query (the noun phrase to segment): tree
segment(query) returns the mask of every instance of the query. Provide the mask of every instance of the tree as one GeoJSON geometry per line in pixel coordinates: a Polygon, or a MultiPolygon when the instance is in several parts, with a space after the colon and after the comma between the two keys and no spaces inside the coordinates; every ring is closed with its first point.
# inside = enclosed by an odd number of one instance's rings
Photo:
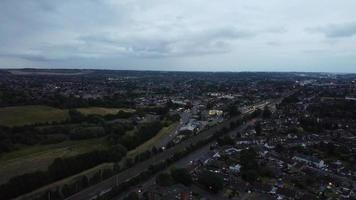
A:
{"type": "Polygon", "coordinates": [[[114,173],[112,169],[110,168],[106,169],[104,169],[102,173],[102,178],[105,179],[111,177],[114,173]]]}
{"type": "Polygon", "coordinates": [[[258,174],[259,168],[257,161],[257,154],[251,147],[250,149],[241,151],[240,157],[241,169],[241,175],[244,180],[249,181],[254,181],[258,178],[258,174]]]}
{"type": "Polygon", "coordinates": [[[258,122],[255,127],[256,134],[257,136],[261,135],[262,131],[262,127],[260,122],[258,122]]]}
{"type": "Polygon", "coordinates": [[[189,186],[193,183],[192,178],[190,174],[187,169],[181,168],[175,168],[171,170],[171,175],[174,180],[179,183],[182,183],[184,185],[189,186]]]}
{"type": "Polygon", "coordinates": [[[156,184],[160,185],[161,186],[169,186],[173,184],[173,180],[170,174],[166,173],[161,173],[157,175],[156,180],[156,184]]]}
{"type": "Polygon", "coordinates": [[[131,192],[128,196],[123,199],[126,200],[139,200],[139,196],[138,193],[134,192],[131,192]]]}
{"type": "Polygon", "coordinates": [[[227,110],[231,117],[232,116],[237,116],[241,114],[241,113],[238,109],[236,105],[230,104],[232,105],[229,105],[227,110]]]}
{"type": "Polygon", "coordinates": [[[263,118],[268,119],[266,118],[271,118],[272,114],[271,110],[267,107],[266,106],[264,110],[263,111],[263,115],[262,113],[263,118]]]}
{"type": "Polygon", "coordinates": [[[235,143],[235,142],[229,135],[225,135],[225,136],[218,138],[217,143],[218,141],[219,146],[230,145],[234,145],[235,143]]]}
{"type": "Polygon", "coordinates": [[[70,109],[69,112],[70,118],[73,123],[79,123],[85,120],[85,116],[81,113],[78,111],[74,109],[70,109]]]}
{"type": "Polygon", "coordinates": [[[85,175],[81,177],[80,182],[80,186],[81,188],[85,188],[89,186],[89,181],[87,177],[87,175],[86,177],[85,175]]]}
{"type": "Polygon", "coordinates": [[[244,181],[252,182],[257,180],[258,176],[258,172],[254,169],[241,168],[241,175],[242,179],[246,180],[244,181]]]}
{"type": "Polygon", "coordinates": [[[158,148],[157,150],[156,146],[153,146],[151,150],[152,154],[157,154],[158,152],[158,148]]]}
{"type": "Polygon", "coordinates": [[[285,148],[282,144],[278,143],[275,147],[275,151],[279,153],[282,153],[285,149],[285,148]]]}
{"type": "Polygon", "coordinates": [[[216,193],[223,189],[223,183],[224,185],[223,179],[222,177],[212,172],[208,171],[204,171],[200,173],[198,177],[198,182],[202,185],[204,186],[209,190],[216,193]]]}
{"type": "Polygon", "coordinates": [[[113,171],[116,173],[120,171],[121,169],[121,167],[119,163],[117,162],[115,162],[113,166],[113,171]]]}
{"type": "Polygon", "coordinates": [[[112,146],[109,151],[110,157],[109,159],[112,161],[117,162],[121,160],[126,154],[127,153],[127,149],[123,146],[119,144],[118,145],[112,146]]]}

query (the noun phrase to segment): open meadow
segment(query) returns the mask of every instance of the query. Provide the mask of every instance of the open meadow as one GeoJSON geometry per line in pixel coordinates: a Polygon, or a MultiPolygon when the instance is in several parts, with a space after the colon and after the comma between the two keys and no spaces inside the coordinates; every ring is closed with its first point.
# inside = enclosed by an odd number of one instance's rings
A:
{"type": "MultiPolygon", "coordinates": [[[[10,126],[8,127],[28,125],[39,123],[56,122],[61,122],[66,120],[70,118],[69,114],[68,109],[61,109],[48,106],[38,105],[31,105],[27,106],[20,106],[4,107],[0,108],[0,126],[10,126]]],[[[86,108],[78,108],[77,110],[84,115],[99,115],[103,116],[111,114],[114,115],[120,112],[135,112],[135,109],[123,108],[116,108],[94,107],[90,107],[86,108]]]]}
{"type": "Polygon", "coordinates": [[[68,111],[66,110],[56,108],[47,106],[37,105],[33,105],[29,106],[22,106],[4,107],[0,108],[0,125],[5,126],[20,126],[34,124],[38,123],[55,122],[59,122],[67,120],[69,117],[68,111]]]}
{"type": "Polygon", "coordinates": [[[134,109],[124,108],[114,108],[96,107],[89,107],[87,108],[78,108],[77,110],[81,113],[85,115],[99,115],[103,116],[111,114],[112,115],[114,115],[120,112],[127,112],[131,113],[136,111],[134,109]]]}

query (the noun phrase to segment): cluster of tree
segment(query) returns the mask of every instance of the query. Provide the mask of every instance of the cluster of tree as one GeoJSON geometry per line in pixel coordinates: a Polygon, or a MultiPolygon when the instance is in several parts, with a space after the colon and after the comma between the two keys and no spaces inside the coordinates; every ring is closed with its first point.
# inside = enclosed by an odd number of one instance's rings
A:
{"type": "Polygon", "coordinates": [[[223,189],[224,183],[223,178],[219,175],[213,172],[207,170],[203,170],[198,176],[198,183],[202,185],[207,189],[215,193],[216,193],[223,189]]]}
{"type": "Polygon", "coordinates": [[[39,141],[42,141],[43,137],[42,137],[36,132],[34,128],[30,126],[18,127],[11,128],[7,127],[1,127],[0,125],[0,154],[2,153],[11,151],[16,149],[15,147],[16,145],[14,144],[33,145],[39,143],[39,141]]]}
{"type": "Polygon", "coordinates": [[[232,117],[237,116],[241,114],[241,112],[238,108],[238,106],[234,104],[230,104],[225,111],[232,117]]]}
{"type": "Polygon", "coordinates": [[[249,149],[241,151],[240,158],[241,168],[240,173],[241,171],[241,176],[245,181],[252,182],[256,181],[258,178],[263,177],[268,177],[273,176],[272,172],[267,168],[261,164],[258,163],[256,151],[252,148],[249,149]]]}
{"type": "Polygon", "coordinates": [[[172,177],[169,173],[161,173],[157,175],[155,181],[157,185],[162,186],[170,186],[174,184],[174,181],[172,177]]]}
{"type": "Polygon", "coordinates": [[[41,171],[30,173],[15,177],[11,178],[7,183],[0,186],[0,196],[4,199],[10,199],[29,192],[40,187],[63,178],[73,175],[97,165],[106,162],[116,162],[122,159],[122,157],[126,155],[127,150],[121,145],[116,145],[107,150],[94,151],[76,156],[64,158],[59,158],[55,159],[53,163],[49,166],[47,171],[43,172],[41,171]]]}
{"type": "Polygon", "coordinates": [[[336,101],[332,102],[323,102],[318,104],[314,104],[308,107],[308,111],[317,116],[321,118],[327,118],[348,119],[355,119],[356,117],[356,103],[353,101],[336,101]],[[329,109],[324,109],[326,108],[331,108],[329,109]]]}
{"type": "Polygon", "coordinates": [[[258,121],[255,126],[256,135],[259,136],[262,134],[262,125],[260,121],[258,121]]]}
{"type": "Polygon", "coordinates": [[[310,116],[308,117],[302,117],[299,119],[300,121],[301,126],[304,130],[311,131],[319,132],[323,130],[334,130],[339,129],[338,123],[337,121],[330,118],[324,118],[322,119],[315,116],[310,116]]]}
{"type": "Polygon", "coordinates": [[[262,114],[262,117],[266,119],[271,118],[272,114],[272,111],[267,107],[265,107],[262,114]]]}
{"type": "Polygon", "coordinates": [[[226,136],[220,137],[217,139],[217,142],[219,146],[230,145],[234,145],[235,143],[234,139],[230,136],[228,135],[224,135],[226,136]]]}
{"type": "Polygon", "coordinates": [[[129,112],[119,111],[118,113],[114,114],[110,114],[102,116],[100,115],[92,115],[94,114],[89,115],[85,115],[75,109],[70,109],[69,112],[70,120],[69,118],[68,123],[90,123],[101,124],[105,122],[105,121],[117,119],[126,119],[131,117],[137,113],[135,112],[129,112]]]}
{"type": "MultiPolygon", "coordinates": [[[[125,191],[130,187],[135,185],[140,182],[146,180],[156,173],[164,169],[188,154],[218,138],[222,136],[227,133],[228,128],[224,127],[225,128],[218,131],[211,137],[207,138],[189,146],[184,150],[180,152],[176,152],[173,156],[161,162],[154,165],[149,166],[147,170],[144,171],[138,175],[123,183],[115,187],[111,191],[100,197],[100,199],[111,199],[125,191]]],[[[189,185],[193,182],[189,173],[189,172],[184,169],[172,169],[170,173],[171,176],[175,182],[184,184],[185,185],[189,185]]],[[[85,186],[87,181],[83,178],[82,182],[79,184],[68,186],[70,185],[65,186],[66,196],[71,195],[78,191],[85,186]],[[78,190],[77,185],[83,185],[78,190]]],[[[142,160],[139,159],[148,159],[152,155],[160,152],[161,151],[154,148],[149,153],[145,152],[142,153],[141,158],[135,158],[135,161],[130,161],[131,165],[142,160]]],[[[248,119],[253,118],[253,115],[248,115],[236,121],[236,124],[241,124],[248,119]]],[[[89,184],[100,181],[100,178],[96,178],[96,176],[94,176],[89,180],[89,184]]],[[[48,195],[43,195],[42,197],[38,198],[38,200],[46,199],[48,195]]],[[[113,175],[113,173],[107,173],[108,175],[106,177],[113,175]]],[[[122,170],[118,168],[120,167],[115,167],[117,171],[122,170]]],[[[115,152],[115,150],[111,149],[110,152],[115,152]]],[[[109,158],[112,156],[103,156],[109,158]]],[[[5,185],[1,186],[6,189],[5,185]]],[[[0,195],[2,190],[0,187],[0,195]]],[[[121,149],[121,147],[117,149],[121,149]]],[[[62,162],[57,163],[63,163],[62,162]]]]}
{"type": "Polygon", "coordinates": [[[73,96],[73,95],[69,96],[65,96],[58,93],[46,94],[38,95],[29,91],[16,90],[12,90],[8,88],[1,88],[2,92],[0,93],[1,97],[0,106],[3,107],[8,106],[31,105],[38,105],[38,104],[51,106],[61,108],[67,108],[90,107],[96,106],[113,107],[129,107],[131,108],[135,106],[134,101],[127,95],[128,98],[123,98],[124,96],[119,97],[114,95],[112,96],[107,96],[103,98],[89,99],[73,96]]]}
{"type": "Polygon", "coordinates": [[[257,109],[247,117],[252,118],[254,118],[259,116],[264,112],[260,109],[257,109]]]}
{"type": "Polygon", "coordinates": [[[329,158],[331,157],[348,163],[354,171],[356,168],[356,155],[349,147],[345,146],[335,145],[335,144],[331,142],[327,143],[323,142],[319,142],[321,143],[314,145],[314,149],[315,148],[324,153],[324,157],[329,158]]]}
{"type": "Polygon", "coordinates": [[[97,126],[93,126],[95,127],[80,127],[72,129],[69,133],[69,136],[71,140],[81,140],[100,137],[106,135],[105,130],[103,127],[97,126]]]}
{"type": "Polygon", "coordinates": [[[249,181],[255,181],[258,177],[258,171],[259,166],[257,162],[257,154],[251,147],[250,149],[241,151],[240,157],[241,169],[241,175],[244,180],[249,181]]]}
{"type": "Polygon", "coordinates": [[[152,106],[150,107],[145,107],[139,108],[137,109],[140,114],[140,112],[143,113],[154,113],[161,116],[165,116],[169,111],[169,107],[167,106],[152,106]]]}
{"type": "MultiPolygon", "coordinates": [[[[104,200],[107,199],[111,199],[116,196],[126,191],[130,187],[135,185],[142,181],[146,180],[159,171],[160,171],[169,166],[174,162],[180,159],[190,153],[209,143],[214,140],[217,139],[227,133],[228,128],[224,127],[224,128],[217,132],[211,137],[207,138],[189,146],[185,150],[180,152],[176,152],[173,156],[155,165],[151,165],[148,169],[137,176],[132,178],[128,181],[123,183],[116,187],[112,191],[99,198],[104,200]]],[[[191,185],[193,181],[191,176],[186,169],[177,169],[173,168],[170,172],[170,175],[174,182],[181,183],[187,186],[191,185]]],[[[244,117],[240,119],[236,120],[236,126],[229,128],[233,129],[237,126],[242,124],[246,120],[254,118],[255,114],[251,114],[244,117]]],[[[156,154],[154,153],[160,151],[152,148],[151,154],[156,154]]],[[[218,190],[219,190],[221,184],[218,182],[217,186],[213,187],[218,190]]],[[[162,179],[171,179],[164,175],[163,175],[162,179]]],[[[166,182],[168,181],[158,180],[158,182],[166,182]]],[[[130,161],[130,166],[133,165],[133,161],[130,161]]],[[[210,180],[209,178],[208,184],[210,180]]]]}
{"type": "Polygon", "coordinates": [[[289,96],[284,98],[281,103],[280,106],[284,106],[290,104],[294,104],[298,102],[299,102],[298,95],[300,94],[295,93],[297,94],[291,95],[289,96]]]}
{"type": "Polygon", "coordinates": [[[161,173],[157,175],[156,180],[156,184],[162,186],[169,186],[178,183],[180,183],[184,185],[189,186],[193,183],[192,177],[188,170],[187,170],[183,168],[175,168],[171,169],[170,173],[161,173]]]}
{"type": "MultiPolygon", "coordinates": [[[[76,115],[75,121],[79,121],[83,123],[77,124],[39,126],[35,125],[28,125],[20,127],[0,127],[0,154],[12,151],[16,149],[16,147],[23,145],[51,144],[59,143],[68,140],[81,140],[102,137],[108,135],[111,137],[120,137],[124,135],[126,131],[132,130],[134,128],[131,123],[119,124],[99,122],[90,121],[93,123],[84,123],[80,118],[86,117],[81,114],[76,112],[72,112],[72,115],[76,115]]],[[[114,141],[115,145],[117,142],[114,141]]]]}
{"type": "Polygon", "coordinates": [[[54,188],[42,193],[35,195],[35,197],[31,197],[31,199],[42,200],[52,199],[53,200],[62,200],[88,187],[96,184],[100,182],[100,181],[110,177],[117,172],[119,172],[114,169],[109,168],[101,170],[100,170],[89,176],[84,175],[75,179],[69,183],[64,184],[63,186],[54,188]]]}
{"type": "MultiPolygon", "coordinates": [[[[176,153],[172,156],[164,161],[162,161],[154,165],[150,165],[147,170],[143,171],[138,175],[125,182],[120,184],[112,190],[104,195],[99,198],[103,200],[108,200],[113,198],[124,192],[129,188],[136,185],[140,182],[144,181],[148,179],[158,172],[173,164],[175,162],[201,147],[209,143],[221,135],[222,134],[218,133],[213,136],[200,141],[188,147],[182,151],[176,153]]],[[[174,181],[178,183],[181,183],[188,186],[193,183],[190,173],[184,169],[172,169],[170,174],[174,181]]]]}
{"type": "Polygon", "coordinates": [[[187,170],[183,168],[173,168],[171,171],[171,175],[173,179],[173,180],[186,186],[190,186],[193,182],[192,177],[188,170],[187,170]]]}
{"type": "Polygon", "coordinates": [[[173,115],[167,114],[165,117],[166,121],[175,122],[179,121],[180,119],[180,118],[179,114],[171,114],[173,115]]]}
{"type": "Polygon", "coordinates": [[[125,196],[123,200],[139,200],[139,196],[137,192],[130,192],[126,197],[125,196]]]}
{"type": "MultiPolygon", "coordinates": [[[[122,158],[126,153],[126,147],[132,149],[157,134],[162,127],[162,123],[157,122],[153,123],[148,123],[141,126],[138,129],[134,134],[127,136],[125,133],[127,129],[133,127],[125,127],[117,125],[108,125],[104,127],[83,127],[72,129],[69,133],[70,139],[84,139],[106,135],[106,133],[115,134],[119,135],[120,142],[113,142],[109,150],[95,151],[89,153],[67,158],[57,158],[49,167],[47,172],[38,172],[15,177],[6,184],[0,187],[0,194],[7,196],[10,194],[17,195],[25,193],[41,186],[68,176],[75,174],[104,162],[116,162],[122,158]],[[29,187],[17,188],[15,192],[10,190],[21,181],[25,183],[31,182],[31,179],[37,179],[41,181],[36,181],[29,187]]],[[[151,154],[150,150],[137,155],[134,162],[138,162],[149,158],[151,154]]],[[[9,146],[12,143],[5,140],[1,140],[0,147],[6,151],[11,150],[9,146]]],[[[0,133],[0,137],[3,137],[2,131],[0,133]]],[[[35,134],[35,129],[31,129],[35,134]]],[[[7,130],[11,128],[4,128],[7,130]]],[[[19,134],[21,137],[23,134],[19,134]]],[[[31,135],[29,134],[25,136],[31,135]]],[[[157,153],[156,149],[155,153],[157,153]]]]}
{"type": "Polygon", "coordinates": [[[126,134],[122,137],[119,138],[119,143],[120,143],[126,147],[129,150],[133,149],[141,144],[146,141],[150,139],[156,135],[161,129],[163,126],[163,124],[159,122],[153,122],[151,123],[147,123],[142,125],[138,127],[137,131],[136,131],[132,134],[126,134]]]}

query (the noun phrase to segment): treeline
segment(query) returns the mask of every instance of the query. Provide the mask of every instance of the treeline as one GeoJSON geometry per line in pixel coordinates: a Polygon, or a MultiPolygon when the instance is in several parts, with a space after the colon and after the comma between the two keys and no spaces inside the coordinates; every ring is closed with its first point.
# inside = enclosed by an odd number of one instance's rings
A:
{"type": "MultiPolygon", "coordinates": [[[[199,148],[207,144],[213,140],[217,136],[213,136],[188,147],[182,151],[178,152],[177,151],[174,155],[167,159],[156,164],[148,166],[148,168],[144,171],[128,180],[116,186],[109,192],[101,196],[100,197],[101,200],[110,200],[123,193],[129,189],[130,187],[134,186],[143,181],[147,180],[152,177],[152,176],[158,172],[163,170],[177,161],[199,148]]],[[[175,180],[183,184],[189,185],[190,183],[190,179],[186,174],[186,173],[181,171],[179,172],[175,172],[175,180]],[[181,176],[178,179],[177,176],[181,176]]]]}
{"type": "MultiPolygon", "coordinates": [[[[209,144],[210,142],[223,136],[230,130],[236,127],[235,126],[227,128],[225,127],[218,131],[214,133],[214,135],[210,137],[191,145],[183,150],[184,151],[177,152],[172,156],[164,161],[161,162],[154,165],[149,166],[148,169],[142,172],[138,175],[125,182],[122,183],[115,187],[109,192],[99,197],[99,199],[104,200],[108,200],[112,199],[128,190],[131,187],[136,185],[141,182],[149,179],[156,173],[166,168],[172,164],[177,161],[205,145],[209,144]]],[[[191,184],[190,176],[183,171],[177,172],[171,172],[172,179],[178,182],[187,185],[191,184]]],[[[235,124],[237,126],[243,123],[243,121],[253,118],[254,114],[253,115],[247,116],[241,119],[237,120],[235,124]]],[[[201,179],[201,184],[208,184],[212,182],[210,178],[206,183],[203,177],[207,174],[202,173],[200,177],[201,179]]],[[[219,181],[214,189],[221,190],[221,186],[219,181]]],[[[212,181],[216,181],[213,178],[212,181]]]]}
{"type": "Polygon", "coordinates": [[[100,124],[86,123],[81,124],[56,125],[48,126],[44,126],[36,127],[35,125],[31,126],[15,127],[12,128],[8,127],[0,127],[0,154],[16,150],[20,146],[26,146],[39,145],[54,144],[62,142],[68,140],[82,140],[103,137],[114,133],[119,135],[123,135],[127,131],[131,130],[135,127],[131,124],[112,124],[104,123],[100,124]]]}
{"type": "MultiPolygon", "coordinates": [[[[220,130],[214,133],[214,135],[210,137],[200,141],[187,147],[182,151],[174,153],[174,155],[167,159],[158,163],[149,166],[146,170],[126,181],[116,186],[110,191],[100,196],[101,200],[111,199],[122,193],[126,191],[131,187],[136,185],[140,182],[147,180],[153,176],[153,175],[169,166],[183,157],[209,143],[214,140],[222,137],[231,130],[244,123],[244,121],[248,120],[257,116],[261,113],[260,112],[256,112],[241,118],[233,122],[228,126],[224,127],[220,130]]],[[[54,199],[63,199],[87,187],[102,180],[100,174],[102,172],[98,172],[95,176],[90,179],[88,184],[87,177],[82,177],[74,183],[70,185],[66,185],[61,188],[57,188],[56,190],[50,190],[32,199],[39,200],[43,200],[48,199],[48,194],[54,199]]],[[[107,178],[113,175],[114,172],[122,171],[133,166],[134,164],[148,159],[152,156],[163,151],[160,149],[156,149],[154,146],[151,151],[147,151],[140,154],[135,157],[135,159],[126,159],[126,166],[120,169],[120,166],[114,165],[114,171],[106,170],[108,171],[104,177],[107,178]]],[[[177,171],[171,172],[171,175],[174,180],[183,184],[188,185],[191,183],[190,176],[186,171],[178,169],[177,171]]]]}
{"type": "Polygon", "coordinates": [[[346,119],[355,119],[356,117],[356,102],[350,101],[336,101],[332,102],[323,102],[318,104],[314,104],[308,107],[308,111],[309,111],[316,116],[325,118],[325,117],[329,118],[346,119]],[[325,108],[329,108],[330,109],[325,109],[325,108]]]}
{"type": "Polygon", "coordinates": [[[131,117],[137,113],[135,112],[129,112],[119,111],[118,113],[114,114],[110,114],[102,116],[100,115],[85,115],[75,109],[70,109],[69,111],[70,119],[66,122],[69,123],[85,123],[83,122],[90,123],[103,123],[106,121],[108,121],[116,119],[126,119],[131,117]]]}
{"type": "Polygon", "coordinates": [[[121,107],[134,108],[135,103],[129,95],[123,96],[114,95],[112,96],[107,96],[103,98],[92,98],[88,99],[84,98],[79,98],[73,95],[69,96],[65,96],[57,93],[46,94],[39,96],[38,94],[27,91],[14,90],[4,87],[0,88],[1,92],[0,101],[0,107],[10,106],[33,105],[38,105],[38,104],[56,107],[61,108],[69,108],[92,107],[98,106],[105,107],[121,107]]]}
{"type": "MultiPolygon", "coordinates": [[[[110,148],[107,150],[95,151],[72,157],[55,159],[46,172],[37,172],[26,174],[12,178],[5,184],[0,186],[0,196],[4,196],[5,199],[16,197],[16,196],[30,192],[40,187],[69,176],[74,175],[80,172],[106,162],[119,162],[126,154],[127,150],[133,149],[144,142],[155,136],[160,131],[163,126],[163,124],[159,122],[141,124],[137,129],[130,134],[125,134],[128,127],[112,124],[107,126],[102,130],[93,132],[105,132],[105,134],[109,134],[108,140],[110,148]],[[19,184],[19,188],[15,186],[19,184]],[[112,139],[117,136],[118,138],[112,139]]],[[[150,157],[151,153],[147,151],[135,157],[135,163],[146,159],[150,157]]],[[[154,154],[159,150],[153,149],[154,154]]],[[[83,131],[83,133],[87,133],[87,131],[83,131]]]]}
{"type": "MultiPolygon", "coordinates": [[[[106,122],[106,116],[105,117],[94,115],[90,115],[86,116],[75,110],[69,110],[70,119],[63,123],[54,123],[26,125],[19,127],[10,127],[0,126],[0,154],[16,150],[15,146],[24,145],[51,144],[58,143],[68,140],[81,140],[102,137],[116,131],[124,132],[133,129],[133,124],[129,123],[117,125],[113,125],[106,122]],[[120,126],[120,128],[116,127],[120,126]]],[[[125,118],[129,117],[133,114],[131,113],[120,112],[115,115],[107,116],[107,118],[125,118]]]]}
{"type": "Polygon", "coordinates": [[[154,125],[142,125],[145,127],[139,129],[139,131],[132,137],[128,137],[122,138],[126,131],[132,130],[137,123],[134,123],[131,119],[124,123],[111,123],[110,121],[117,119],[127,119],[135,115],[144,115],[145,112],[159,114],[166,125],[179,120],[179,115],[171,115],[168,113],[169,109],[168,107],[154,107],[152,108],[148,108],[140,109],[136,112],[131,113],[121,111],[116,114],[102,116],[98,115],[85,115],[74,109],[69,110],[70,117],[67,121],[59,123],[54,122],[50,123],[27,125],[19,127],[10,127],[0,126],[0,154],[16,150],[16,147],[23,145],[52,144],[59,143],[68,140],[81,140],[102,137],[108,135],[113,138],[117,142],[118,139],[122,140],[130,150],[149,138],[162,127],[162,124],[155,123],[154,125]]]}
{"type": "Polygon", "coordinates": [[[144,124],[141,126],[139,126],[137,131],[132,134],[125,134],[123,137],[119,138],[118,142],[125,146],[128,150],[134,149],[136,147],[143,143],[143,142],[148,140],[153,137],[163,128],[163,124],[162,123],[157,121],[157,122],[150,123],[144,124]]]}
{"type": "MultiPolygon", "coordinates": [[[[37,188],[48,184],[61,176],[60,174],[66,174],[67,177],[70,173],[70,172],[64,172],[60,170],[67,170],[67,165],[74,168],[73,170],[68,170],[75,174],[76,174],[78,169],[79,172],[89,168],[83,167],[82,169],[75,166],[80,165],[85,165],[94,166],[100,164],[94,160],[97,160],[96,156],[89,158],[91,159],[83,159],[83,163],[90,161],[95,161],[94,163],[78,164],[82,161],[78,162],[74,161],[74,167],[68,164],[68,160],[57,160],[50,166],[46,172],[36,172],[11,179],[7,184],[0,186],[0,194],[8,199],[32,191],[37,188]],[[32,183],[31,187],[20,187],[18,191],[12,191],[19,182],[28,183],[32,183]]],[[[125,191],[130,187],[135,185],[141,181],[146,180],[159,171],[160,171],[190,153],[227,133],[229,129],[234,129],[245,121],[255,117],[261,113],[259,112],[255,112],[236,121],[218,131],[211,137],[210,137],[191,145],[181,152],[177,152],[171,157],[159,163],[150,166],[144,171],[138,175],[123,183],[122,183],[115,187],[109,192],[100,197],[100,199],[110,199],[125,191]]],[[[116,162],[121,159],[124,155],[121,150],[117,150],[118,154],[113,154],[117,156],[112,156],[113,149],[109,149],[106,154],[94,153],[92,155],[100,155],[99,161],[106,162],[116,162]]],[[[154,148],[149,152],[147,151],[135,157],[135,160],[127,161],[127,167],[131,166],[135,163],[140,162],[149,158],[153,155],[161,151],[154,148]]],[[[56,190],[57,199],[63,199],[63,195],[67,197],[79,191],[78,189],[66,185],[61,189],[60,194],[56,190]]],[[[137,134],[144,134],[144,130],[160,130],[155,128],[156,126],[152,124],[145,124],[148,126],[142,126],[141,131],[138,131],[137,134]]],[[[87,187],[90,183],[85,176],[77,183],[80,185],[79,189],[87,187]]],[[[41,196],[42,197],[34,198],[40,200],[48,198],[48,193],[53,193],[52,191],[48,191],[41,196]]],[[[144,138],[148,139],[154,136],[153,132],[144,138]]],[[[112,172],[105,176],[107,178],[113,175],[112,172]]],[[[120,144],[117,148],[124,150],[120,144]]],[[[94,178],[97,183],[100,178],[94,178]]],[[[73,162],[72,158],[69,159],[73,162]]],[[[88,158],[85,155],[84,158],[88,158]]]]}
{"type": "Polygon", "coordinates": [[[1,199],[10,199],[18,196],[24,194],[28,193],[36,189],[46,185],[50,183],[75,174],[93,167],[99,164],[106,162],[118,162],[125,156],[127,152],[126,148],[120,145],[116,145],[107,150],[95,151],[83,154],[76,156],[65,158],[59,158],[55,159],[53,163],[49,166],[47,171],[39,171],[31,173],[26,174],[12,178],[7,183],[0,186],[0,193],[1,199]]]}
{"type": "Polygon", "coordinates": [[[262,163],[258,163],[258,156],[256,152],[253,148],[252,148],[245,150],[241,151],[240,157],[241,167],[241,176],[244,180],[249,182],[253,182],[261,178],[262,177],[274,177],[274,176],[273,172],[262,163]]]}

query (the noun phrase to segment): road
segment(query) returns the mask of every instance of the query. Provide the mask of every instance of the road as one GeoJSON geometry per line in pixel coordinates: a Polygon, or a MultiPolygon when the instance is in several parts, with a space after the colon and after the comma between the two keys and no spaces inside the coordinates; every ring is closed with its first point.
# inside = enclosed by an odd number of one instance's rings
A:
{"type": "Polygon", "coordinates": [[[160,148],[165,146],[172,140],[176,137],[181,127],[185,125],[189,120],[191,117],[191,112],[187,112],[185,111],[181,113],[179,113],[180,117],[180,121],[176,128],[170,133],[167,137],[163,138],[156,142],[155,146],[156,148],[160,148]]]}
{"type": "MultiPolygon", "coordinates": [[[[210,150],[210,146],[215,143],[217,141],[213,141],[194,151],[185,157],[177,161],[166,169],[165,171],[167,171],[172,167],[183,168],[190,164],[190,162],[199,158],[200,158],[206,154],[210,150]]],[[[140,189],[143,191],[147,191],[147,188],[154,184],[155,184],[155,180],[157,175],[162,172],[158,172],[148,180],[143,183],[140,184],[140,189]]],[[[254,121],[256,120],[250,120],[249,122],[244,124],[233,130],[228,133],[230,136],[234,136],[237,131],[241,131],[246,129],[246,128],[256,122],[254,121]]],[[[199,188],[198,192],[206,197],[209,197],[209,199],[226,199],[220,196],[222,195],[218,195],[207,192],[199,188]],[[204,193],[203,193],[199,191],[204,191],[204,193]]],[[[119,200],[123,198],[127,194],[124,194],[119,196],[114,200],[119,200]]],[[[128,193],[135,191],[137,191],[138,187],[133,187],[132,189],[127,192],[128,193]]],[[[194,191],[196,191],[196,187],[194,187],[194,191]]]]}
{"type": "Polygon", "coordinates": [[[189,146],[212,136],[216,132],[224,128],[229,128],[231,122],[234,122],[247,114],[251,113],[257,109],[261,109],[267,105],[274,105],[279,103],[283,98],[279,98],[281,99],[270,100],[260,103],[245,109],[240,116],[234,117],[223,122],[217,125],[203,131],[199,134],[190,138],[187,140],[185,140],[171,148],[166,150],[163,152],[154,156],[147,160],[139,163],[130,168],[123,171],[116,175],[93,186],[87,188],[77,193],[66,199],[67,200],[85,200],[92,199],[103,191],[107,191],[111,188],[116,185],[124,182],[137,175],[141,172],[147,169],[147,167],[153,164],[157,163],[170,157],[176,152],[182,151],[184,149],[189,146]]]}
{"type": "Polygon", "coordinates": [[[227,128],[232,121],[236,121],[239,117],[235,117],[231,119],[200,133],[200,134],[193,137],[188,140],[186,140],[175,146],[161,153],[156,155],[145,161],[141,162],[126,170],[98,184],[85,189],[82,191],[66,199],[69,200],[86,200],[90,199],[98,194],[102,191],[106,190],[113,187],[118,183],[121,183],[137,175],[141,172],[147,169],[147,166],[157,163],[170,157],[176,152],[178,152],[189,146],[207,138],[212,136],[217,130],[221,130],[224,126],[227,128]]]}
{"type": "MultiPolygon", "coordinates": [[[[179,160],[167,168],[165,171],[169,170],[172,166],[180,168],[186,167],[191,161],[201,157],[206,154],[209,150],[212,144],[216,143],[216,140],[209,143],[191,153],[185,157],[179,160]]],[[[269,100],[265,102],[261,102],[254,105],[255,106],[246,107],[241,110],[243,114],[247,114],[252,112],[258,109],[262,109],[266,106],[274,106],[280,103],[282,99],[269,100]]],[[[199,193],[209,199],[213,199],[224,200],[228,198],[226,198],[219,194],[213,194],[202,189],[194,185],[191,187],[194,191],[199,193]]],[[[241,131],[245,129],[252,124],[256,123],[256,119],[253,119],[231,131],[230,130],[228,134],[233,137],[236,135],[236,132],[241,131]]],[[[146,191],[148,187],[155,184],[155,179],[157,175],[162,172],[158,172],[148,180],[140,184],[140,191],[146,191]]],[[[138,187],[133,187],[125,194],[120,195],[113,200],[120,200],[124,198],[126,194],[135,191],[137,191],[138,187]]],[[[246,193],[242,199],[245,199],[251,197],[251,194],[246,193]]],[[[284,96],[291,95],[289,93],[284,96]]]]}

